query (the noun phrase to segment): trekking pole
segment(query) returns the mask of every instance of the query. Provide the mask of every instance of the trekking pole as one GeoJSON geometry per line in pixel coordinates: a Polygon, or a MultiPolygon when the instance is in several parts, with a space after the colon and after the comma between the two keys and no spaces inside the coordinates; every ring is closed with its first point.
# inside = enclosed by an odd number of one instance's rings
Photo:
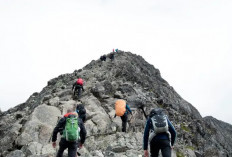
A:
{"type": "Polygon", "coordinates": [[[143,107],[140,107],[141,111],[142,110],[145,117],[147,120],[147,115],[143,107]]]}
{"type": "Polygon", "coordinates": [[[131,117],[129,121],[130,123],[133,117],[133,114],[131,114],[131,117]]]}
{"type": "MultiPolygon", "coordinates": [[[[81,152],[80,154],[78,151],[76,153],[77,157],[82,155],[81,154],[81,152]]],[[[79,150],[80,149],[78,145],[78,147],[77,150],[79,150]]]]}
{"type": "Polygon", "coordinates": [[[81,153],[77,152],[76,151],[77,156],[81,156],[81,153]]]}

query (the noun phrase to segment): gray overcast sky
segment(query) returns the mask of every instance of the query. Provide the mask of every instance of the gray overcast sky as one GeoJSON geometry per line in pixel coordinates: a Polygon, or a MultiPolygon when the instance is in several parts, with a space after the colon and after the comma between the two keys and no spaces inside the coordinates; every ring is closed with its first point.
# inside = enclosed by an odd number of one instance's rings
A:
{"type": "Polygon", "coordinates": [[[0,108],[4,111],[14,106],[24,102],[34,92],[39,92],[46,86],[47,81],[61,74],[73,72],[76,69],[80,69],[94,59],[98,59],[102,54],[111,52],[112,48],[117,48],[143,56],[145,60],[152,64],[161,71],[162,77],[186,100],[196,107],[203,116],[211,115],[218,119],[232,124],[231,104],[232,100],[232,65],[231,61],[232,57],[232,22],[231,18],[232,12],[232,0],[226,0],[123,0],[67,0],[63,1],[59,0],[0,0],[0,96],[0,108]]]}

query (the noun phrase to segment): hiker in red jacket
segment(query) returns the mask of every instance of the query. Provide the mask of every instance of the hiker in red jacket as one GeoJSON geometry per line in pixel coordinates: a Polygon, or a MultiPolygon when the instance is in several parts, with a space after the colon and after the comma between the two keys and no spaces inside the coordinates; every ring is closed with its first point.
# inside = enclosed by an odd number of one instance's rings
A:
{"type": "Polygon", "coordinates": [[[76,82],[74,83],[72,88],[74,97],[75,97],[76,93],[77,90],[78,92],[78,99],[80,99],[82,91],[84,91],[83,85],[83,81],[84,82],[82,78],[78,78],[76,82]]]}

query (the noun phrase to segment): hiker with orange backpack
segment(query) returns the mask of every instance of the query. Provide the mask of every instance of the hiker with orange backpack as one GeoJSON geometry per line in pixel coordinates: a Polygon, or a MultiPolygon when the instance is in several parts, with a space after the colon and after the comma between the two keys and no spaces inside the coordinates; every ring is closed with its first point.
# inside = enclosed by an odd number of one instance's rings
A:
{"type": "Polygon", "coordinates": [[[82,78],[78,78],[76,82],[74,83],[72,88],[74,97],[75,97],[76,93],[77,90],[78,92],[78,99],[80,99],[82,91],[84,91],[83,85],[83,81],[84,82],[82,78]]]}
{"type": "Polygon", "coordinates": [[[121,117],[122,123],[122,132],[126,132],[126,128],[128,117],[128,111],[132,116],[132,112],[130,108],[127,104],[125,100],[120,99],[116,101],[115,104],[115,116],[113,117],[119,116],[121,117]]]}

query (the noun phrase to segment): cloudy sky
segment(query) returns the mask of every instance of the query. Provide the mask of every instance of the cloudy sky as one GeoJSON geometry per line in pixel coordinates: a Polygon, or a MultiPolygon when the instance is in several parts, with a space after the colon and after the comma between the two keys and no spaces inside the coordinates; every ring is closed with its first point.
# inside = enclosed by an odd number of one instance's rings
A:
{"type": "Polygon", "coordinates": [[[232,12],[232,0],[125,0],[22,0],[0,0],[0,96],[0,108],[4,111],[21,103],[25,102],[28,97],[34,92],[39,92],[46,86],[47,81],[61,74],[73,72],[76,69],[80,69],[94,59],[98,59],[101,54],[108,53],[114,48],[138,54],[144,57],[146,61],[153,65],[160,70],[163,78],[186,100],[196,107],[203,116],[211,115],[218,119],[232,124],[232,116],[231,112],[232,108],[232,61],[232,22],[231,18],[232,12]]]}

